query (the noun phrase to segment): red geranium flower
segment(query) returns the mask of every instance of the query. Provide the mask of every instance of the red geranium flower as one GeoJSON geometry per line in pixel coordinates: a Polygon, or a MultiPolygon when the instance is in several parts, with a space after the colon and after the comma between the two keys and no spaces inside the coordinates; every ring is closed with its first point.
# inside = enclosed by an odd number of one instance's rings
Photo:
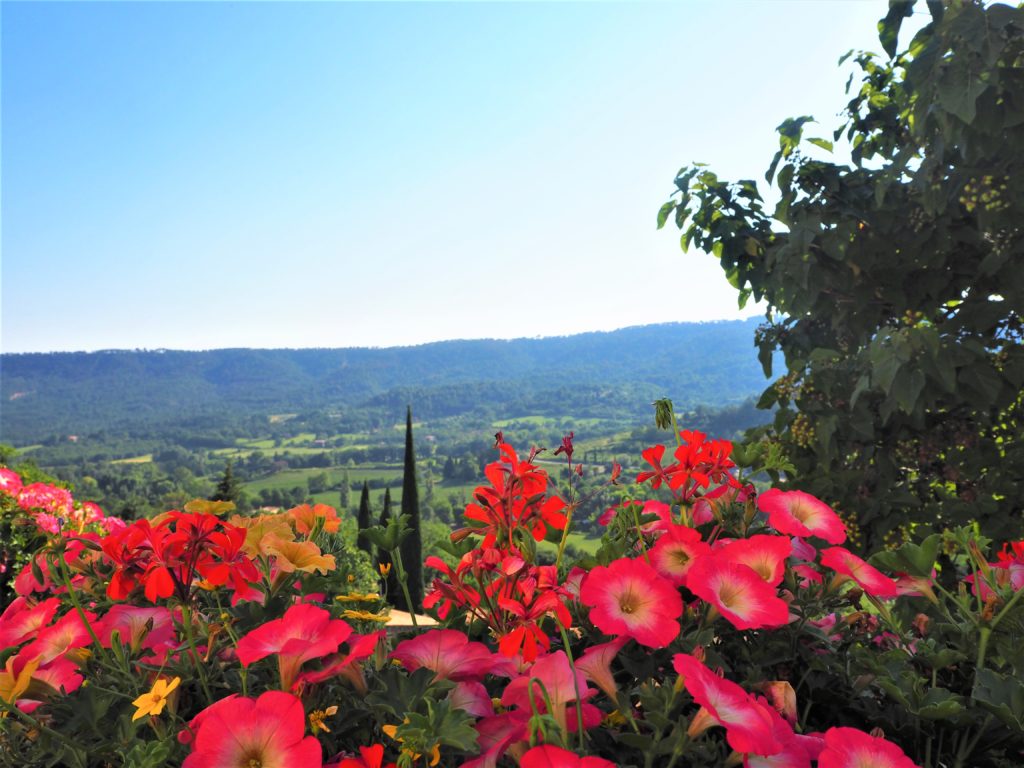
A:
{"type": "Polygon", "coordinates": [[[769,515],[768,523],[780,533],[804,537],[815,536],[833,544],[842,544],[846,538],[846,529],[840,518],[828,505],[811,495],[801,491],[782,491],[778,489],[771,489],[757,496],[757,508],[769,515]]]}
{"type": "Polygon", "coordinates": [[[233,768],[237,766],[259,766],[279,768],[322,768],[322,749],[317,739],[311,736],[305,737],[305,715],[301,701],[293,695],[277,691],[267,691],[256,700],[233,696],[216,702],[198,715],[192,724],[196,732],[192,752],[183,763],[183,768],[233,768]]]}
{"type": "Polygon", "coordinates": [[[831,547],[822,552],[821,565],[835,571],[843,577],[851,578],[869,595],[882,598],[894,598],[899,594],[896,582],[885,575],[856,555],[841,547],[831,547]]]}
{"type": "Polygon", "coordinates": [[[617,559],[607,567],[598,566],[592,569],[581,585],[580,600],[591,608],[590,621],[607,634],[631,637],[644,646],[658,648],[665,647],[678,636],[680,629],[678,619],[682,613],[683,605],[678,590],[643,560],[617,559]]]}
{"type": "Polygon", "coordinates": [[[908,758],[900,748],[884,739],[873,737],[856,729],[844,727],[836,727],[828,730],[824,736],[825,748],[818,757],[818,768],[861,768],[866,765],[872,768],[917,768],[913,761],[908,758]]]}
{"type": "Polygon", "coordinates": [[[731,623],[738,629],[755,629],[781,626],[789,621],[789,607],[777,594],[774,588],[767,583],[750,567],[725,560],[716,553],[698,559],[688,574],[688,588],[696,595],[712,605],[731,623]]]}

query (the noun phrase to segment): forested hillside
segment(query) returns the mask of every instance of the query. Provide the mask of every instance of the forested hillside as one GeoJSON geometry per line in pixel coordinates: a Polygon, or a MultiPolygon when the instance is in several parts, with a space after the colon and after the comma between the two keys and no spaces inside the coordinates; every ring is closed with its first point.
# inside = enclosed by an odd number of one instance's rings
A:
{"type": "Polygon", "coordinates": [[[654,397],[670,396],[682,407],[736,403],[761,391],[765,384],[752,344],[756,320],[643,326],[611,332],[538,339],[454,341],[385,349],[239,349],[204,351],[116,351],[3,355],[2,360],[2,405],[0,431],[3,441],[23,445],[59,435],[177,426],[199,417],[244,418],[252,414],[327,409],[351,412],[402,407],[412,401],[422,417],[441,417],[471,412],[482,404],[505,418],[530,413],[592,417],[646,408],[654,397]]]}

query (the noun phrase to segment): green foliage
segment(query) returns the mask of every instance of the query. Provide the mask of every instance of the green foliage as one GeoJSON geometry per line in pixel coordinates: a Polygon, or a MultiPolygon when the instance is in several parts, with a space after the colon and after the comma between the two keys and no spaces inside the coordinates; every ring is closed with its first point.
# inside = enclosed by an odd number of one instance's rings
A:
{"type": "Polygon", "coordinates": [[[900,25],[915,3],[896,2],[878,27],[889,61],[864,52],[853,57],[862,75],[859,86],[850,85],[845,124],[833,136],[850,161],[833,158],[831,141],[804,137],[812,118],[787,119],[779,128],[779,147],[766,176],[779,200],[771,211],[755,180],[727,183],[700,165],[685,168],[676,176],[677,194],[659,212],[659,225],[674,215],[684,243],[715,254],[743,304],[750,298],[768,301],[768,319],[755,336],[765,374],[771,376],[773,352],[782,351],[787,371],[764,392],[759,405],[777,408],[774,424],[763,436],[783,446],[800,487],[857,517],[869,545],[897,535],[900,525],[941,527],[977,518],[992,536],[1019,536],[1022,510],[1024,387],[1024,270],[1024,68],[1024,8],[955,0],[926,4],[933,18],[897,56],[900,25]]]}

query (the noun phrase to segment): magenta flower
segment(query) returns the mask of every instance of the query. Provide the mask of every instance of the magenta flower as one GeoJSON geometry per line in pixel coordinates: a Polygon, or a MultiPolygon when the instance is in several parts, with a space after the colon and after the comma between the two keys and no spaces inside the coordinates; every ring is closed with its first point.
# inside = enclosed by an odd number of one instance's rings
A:
{"type": "Polygon", "coordinates": [[[697,561],[688,575],[688,588],[703,600],[712,605],[732,624],[739,629],[755,629],[781,626],[789,621],[788,605],[777,594],[775,588],[766,583],[754,570],[747,566],[727,561],[716,552],[697,561]]]}
{"type": "Polygon", "coordinates": [[[196,732],[192,752],[184,761],[183,768],[221,768],[251,766],[282,768],[322,768],[322,749],[316,737],[305,735],[305,714],[301,701],[293,695],[277,691],[267,691],[256,700],[234,696],[218,701],[200,713],[192,724],[196,732]]]}
{"type": "Polygon", "coordinates": [[[898,586],[894,580],[886,576],[858,556],[841,547],[832,547],[823,551],[821,558],[821,565],[833,570],[841,576],[854,580],[868,595],[883,598],[895,598],[899,593],[898,586]]]}
{"type": "MultiPolygon", "coordinates": [[[[726,738],[731,747],[739,752],[761,755],[772,755],[781,752],[792,735],[791,729],[771,707],[757,700],[738,685],[716,675],[693,656],[685,654],[678,654],[673,657],[673,666],[684,679],[684,684],[696,703],[702,707],[710,718],[727,729],[726,738]]],[[[699,722],[700,712],[693,720],[699,722]]]]}
{"type": "Polygon", "coordinates": [[[665,647],[678,636],[680,629],[678,620],[683,610],[682,600],[675,586],[642,560],[617,559],[607,567],[598,566],[592,569],[581,586],[580,600],[591,608],[590,619],[593,624],[607,634],[631,637],[644,646],[656,648],[665,647]]]}
{"type": "Polygon", "coordinates": [[[744,565],[752,569],[768,584],[774,587],[779,585],[784,577],[787,558],[792,554],[792,542],[788,537],[780,536],[757,535],[747,539],[740,539],[730,542],[724,546],[716,554],[728,562],[744,565]]]}
{"type": "Polygon", "coordinates": [[[783,491],[776,489],[771,489],[757,496],[757,508],[768,515],[768,523],[780,533],[804,537],[815,536],[835,545],[845,542],[846,537],[846,529],[840,518],[828,505],[811,495],[801,491],[783,491]]]}
{"type": "Polygon", "coordinates": [[[237,649],[239,660],[245,666],[273,654],[278,655],[279,672],[282,690],[290,690],[303,663],[335,652],[338,648],[352,633],[351,627],[344,621],[331,619],[329,611],[307,604],[299,604],[288,609],[282,618],[268,622],[239,639],[237,649]]]}
{"type": "Polygon", "coordinates": [[[580,757],[574,753],[553,745],[541,745],[531,749],[522,756],[520,763],[520,768],[615,768],[615,764],[600,757],[580,757]]]}
{"type": "Polygon", "coordinates": [[[818,768],[861,768],[865,766],[872,768],[917,768],[913,761],[908,758],[900,748],[884,739],[873,737],[856,729],[844,727],[830,728],[824,735],[825,748],[818,757],[818,768]]]}
{"type": "Polygon", "coordinates": [[[676,585],[685,586],[688,572],[696,560],[710,552],[710,546],[702,540],[699,532],[689,527],[678,525],[668,525],[666,531],[659,538],[649,553],[651,565],[662,575],[669,579],[676,585]]]}
{"type": "Polygon", "coordinates": [[[391,656],[411,672],[423,667],[433,670],[436,678],[456,681],[469,680],[479,680],[498,669],[508,669],[507,660],[497,658],[484,644],[470,641],[464,633],[456,630],[445,629],[429,631],[415,638],[403,641],[392,652],[391,656]]]}

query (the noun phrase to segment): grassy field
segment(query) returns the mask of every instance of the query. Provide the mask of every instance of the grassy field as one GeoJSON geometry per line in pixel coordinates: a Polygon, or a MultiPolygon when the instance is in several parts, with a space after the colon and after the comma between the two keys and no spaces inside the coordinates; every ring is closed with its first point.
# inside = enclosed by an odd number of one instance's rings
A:
{"type": "Polygon", "coordinates": [[[146,454],[138,456],[110,461],[111,464],[138,464],[151,463],[153,460],[153,454],[146,454]]]}

